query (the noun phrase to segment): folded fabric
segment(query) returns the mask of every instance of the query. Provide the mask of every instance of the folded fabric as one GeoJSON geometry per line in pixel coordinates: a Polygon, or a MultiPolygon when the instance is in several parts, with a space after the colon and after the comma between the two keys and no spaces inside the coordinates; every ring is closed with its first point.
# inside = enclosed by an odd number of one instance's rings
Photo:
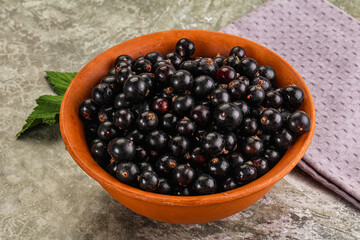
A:
{"type": "Polygon", "coordinates": [[[316,127],[314,136],[310,147],[298,166],[318,181],[360,208],[360,70],[360,22],[345,13],[327,1],[321,0],[286,0],[270,0],[258,8],[220,30],[229,33],[244,37],[259,43],[278,53],[298,71],[308,86],[314,99],[316,111],[316,127]]]}

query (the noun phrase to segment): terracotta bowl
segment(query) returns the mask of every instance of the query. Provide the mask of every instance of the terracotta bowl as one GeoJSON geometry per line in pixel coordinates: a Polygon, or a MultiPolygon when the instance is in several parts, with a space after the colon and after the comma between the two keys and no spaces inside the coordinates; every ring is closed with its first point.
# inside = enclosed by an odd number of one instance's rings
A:
{"type": "Polygon", "coordinates": [[[308,88],[302,78],[293,67],[278,55],[265,47],[246,39],[233,35],[217,32],[198,30],[174,30],[154,33],[132,39],[117,45],[102,53],[89,62],[76,76],[68,88],[63,99],[60,112],[60,123],[61,133],[67,149],[73,158],[84,171],[98,182],[112,196],[123,205],[140,214],[159,221],[181,224],[188,224],[203,223],[218,220],[232,215],[252,205],[273,187],[273,185],[293,169],[305,153],[311,141],[315,126],[315,110],[313,100],[308,88]],[[124,184],[120,182],[109,174],[98,165],[91,156],[86,144],[83,125],[78,116],[78,107],[81,102],[89,97],[92,89],[113,66],[116,57],[122,54],[127,54],[135,58],[152,51],[157,51],[163,54],[174,51],[176,42],[183,37],[191,39],[196,45],[196,56],[214,57],[219,53],[226,56],[233,46],[239,45],[244,47],[248,56],[256,59],[260,65],[271,65],[277,72],[277,86],[282,87],[292,84],[299,86],[305,92],[305,99],[301,109],[307,113],[311,120],[311,130],[300,137],[296,143],[287,152],[277,165],[259,179],[244,186],[227,192],[203,196],[191,196],[187,197],[164,195],[143,191],[124,184]]]}

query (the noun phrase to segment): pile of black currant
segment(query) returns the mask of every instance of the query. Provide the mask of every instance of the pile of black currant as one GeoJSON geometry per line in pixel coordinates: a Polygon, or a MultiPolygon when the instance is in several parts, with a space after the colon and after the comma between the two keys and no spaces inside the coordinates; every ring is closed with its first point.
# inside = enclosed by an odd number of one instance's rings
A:
{"type": "Polygon", "coordinates": [[[143,190],[164,194],[183,196],[211,194],[231,190],[244,185],[262,176],[278,162],[288,148],[292,146],[298,136],[309,130],[311,121],[305,112],[297,110],[304,100],[304,93],[299,87],[292,85],[281,89],[275,87],[276,74],[273,68],[267,65],[259,66],[255,59],[247,57],[244,49],[238,45],[232,48],[228,57],[218,56],[212,58],[192,57],[195,51],[195,45],[191,40],[184,38],[178,41],[174,51],[164,55],[158,52],[151,52],[134,60],[129,55],[121,55],[115,60],[115,65],[92,91],[92,98],[86,99],[79,107],[79,116],[83,120],[90,153],[100,166],[120,181],[143,190]]]}

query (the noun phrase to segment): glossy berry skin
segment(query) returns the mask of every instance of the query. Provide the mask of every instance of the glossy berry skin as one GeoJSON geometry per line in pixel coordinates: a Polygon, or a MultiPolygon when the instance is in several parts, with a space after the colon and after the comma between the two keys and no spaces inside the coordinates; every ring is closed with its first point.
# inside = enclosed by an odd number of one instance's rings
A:
{"type": "Polygon", "coordinates": [[[175,73],[170,79],[170,86],[172,86],[174,90],[175,93],[183,93],[187,90],[191,90],[193,83],[193,78],[190,72],[189,72],[185,70],[179,70],[175,72],[175,73]]]}
{"type": "Polygon", "coordinates": [[[79,107],[79,115],[82,120],[86,120],[90,121],[98,119],[97,118],[98,109],[97,105],[93,99],[89,98],[82,102],[79,107]]]}
{"type": "Polygon", "coordinates": [[[232,100],[238,100],[245,96],[247,92],[247,88],[246,84],[242,81],[238,80],[232,80],[228,85],[228,89],[227,89],[231,96],[232,100]]]}
{"type": "Polygon", "coordinates": [[[276,148],[281,149],[287,149],[291,147],[294,141],[294,137],[292,133],[288,130],[287,129],[283,129],[276,133],[273,139],[274,139],[274,144],[276,148]]]}
{"type": "Polygon", "coordinates": [[[176,186],[178,187],[175,187],[173,191],[173,195],[178,196],[190,196],[192,193],[191,189],[188,187],[182,187],[176,186]]]}
{"type": "Polygon", "coordinates": [[[243,48],[239,46],[236,46],[232,48],[229,54],[229,56],[234,56],[239,58],[240,59],[244,58],[245,56],[246,58],[246,53],[244,49],[243,48]]]}
{"type": "Polygon", "coordinates": [[[276,74],[274,70],[271,66],[265,65],[263,65],[259,67],[259,72],[260,76],[262,76],[266,78],[273,84],[275,82],[276,78],[276,74]]]}
{"type": "Polygon", "coordinates": [[[136,162],[134,161],[138,162],[145,161],[147,159],[148,155],[146,150],[141,146],[136,146],[136,153],[135,157],[133,161],[136,162]]]}
{"type": "Polygon", "coordinates": [[[171,113],[166,113],[161,119],[161,124],[160,124],[163,129],[168,132],[173,132],[178,121],[178,117],[175,115],[171,113]]]}
{"type": "Polygon", "coordinates": [[[229,191],[234,189],[238,187],[236,181],[232,178],[228,178],[223,182],[222,189],[224,191],[229,191]]]}
{"type": "Polygon", "coordinates": [[[243,118],[242,112],[235,104],[231,103],[225,103],[220,105],[215,109],[214,114],[214,122],[220,127],[227,128],[225,129],[231,130],[235,128],[240,125],[243,118]]]}
{"type": "Polygon", "coordinates": [[[223,66],[223,63],[225,59],[226,58],[222,56],[218,56],[213,59],[215,63],[216,63],[219,68],[223,66]]]}
{"type": "Polygon", "coordinates": [[[237,73],[239,71],[240,63],[240,59],[235,56],[230,56],[226,58],[223,62],[223,66],[228,66],[232,67],[237,73]]]}
{"type": "Polygon", "coordinates": [[[189,140],[185,137],[180,135],[177,135],[170,139],[169,144],[169,148],[172,154],[177,157],[182,156],[188,152],[190,148],[190,144],[189,140]]]}
{"type": "Polygon", "coordinates": [[[271,165],[269,166],[274,166],[275,164],[279,162],[279,161],[283,155],[282,152],[276,149],[272,148],[269,148],[264,151],[263,156],[268,162],[271,165]]]}
{"type": "Polygon", "coordinates": [[[159,67],[163,65],[167,65],[173,67],[174,67],[171,62],[168,62],[170,61],[164,59],[164,60],[157,61],[153,66],[153,71],[155,72],[159,67]]]}
{"type": "Polygon", "coordinates": [[[194,122],[200,126],[205,126],[209,123],[211,115],[209,108],[203,105],[197,105],[192,109],[190,113],[190,117],[194,122]]]}
{"type": "Polygon", "coordinates": [[[282,127],[283,123],[281,113],[277,110],[273,108],[268,108],[260,115],[260,119],[259,122],[261,127],[264,131],[271,132],[275,132],[282,127]]]}
{"type": "Polygon", "coordinates": [[[250,86],[248,94],[246,98],[249,102],[250,104],[255,105],[261,105],[265,99],[265,92],[261,87],[260,85],[252,85],[254,86],[250,86]]]}
{"type": "Polygon", "coordinates": [[[225,150],[229,152],[232,152],[235,148],[237,145],[237,139],[236,134],[232,132],[229,132],[224,135],[225,143],[225,150]]]}
{"type": "Polygon", "coordinates": [[[213,176],[217,178],[224,178],[227,174],[230,169],[230,165],[228,161],[224,158],[222,157],[215,157],[210,160],[208,164],[208,172],[213,176]]]}
{"type": "Polygon", "coordinates": [[[112,89],[114,93],[115,94],[116,94],[123,88],[120,88],[120,86],[117,81],[115,77],[116,76],[105,76],[101,81],[101,83],[104,83],[109,85],[112,89]]]}
{"type": "Polygon", "coordinates": [[[92,97],[96,104],[101,105],[108,105],[112,103],[114,98],[114,92],[112,88],[107,84],[103,83],[100,83],[93,88],[92,93],[92,97]]]}
{"type": "Polygon", "coordinates": [[[115,69],[115,73],[118,73],[121,69],[125,69],[132,70],[132,65],[130,65],[127,63],[123,61],[119,62],[117,65],[116,63],[115,69]]]}
{"type": "Polygon", "coordinates": [[[291,112],[287,110],[283,109],[280,110],[282,117],[284,126],[285,125],[289,124],[288,123],[288,120],[291,114],[291,112]]]}
{"type": "Polygon", "coordinates": [[[237,77],[236,80],[238,80],[242,82],[248,87],[250,86],[250,80],[244,76],[239,76],[241,77],[237,77]]]}
{"type": "Polygon", "coordinates": [[[289,116],[288,123],[288,129],[290,130],[297,135],[299,135],[303,134],[308,131],[309,131],[311,123],[309,116],[304,112],[299,110],[297,111],[296,111],[289,116]]]}
{"type": "Polygon", "coordinates": [[[256,135],[259,129],[259,125],[257,119],[249,117],[248,117],[244,119],[240,127],[240,132],[245,135],[247,136],[256,135]]]}
{"type": "Polygon", "coordinates": [[[247,164],[245,164],[235,168],[234,173],[234,175],[235,179],[240,186],[245,185],[245,184],[253,181],[256,180],[257,176],[257,171],[255,167],[251,165],[247,164]]]}
{"type": "Polygon", "coordinates": [[[257,176],[260,177],[262,176],[269,171],[269,165],[267,160],[261,157],[258,157],[252,160],[253,165],[257,170],[257,176]]]}
{"type": "Polygon", "coordinates": [[[232,67],[228,66],[221,66],[217,71],[216,75],[217,81],[223,83],[227,84],[232,81],[236,78],[236,72],[232,67]]]}
{"type": "Polygon", "coordinates": [[[259,118],[260,116],[263,112],[263,111],[267,109],[268,108],[266,108],[262,106],[252,106],[251,112],[250,116],[255,118],[259,118]]]}
{"type": "Polygon", "coordinates": [[[242,100],[239,100],[232,103],[234,104],[242,111],[243,115],[243,117],[246,117],[250,115],[250,107],[246,102],[242,100]]]}
{"type": "Polygon", "coordinates": [[[174,67],[170,65],[165,65],[167,64],[160,66],[156,69],[155,74],[155,78],[156,82],[162,85],[168,85],[170,78],[174,75],[176,71],[174,67]]]}
{"type": "Polygon", "coordinates": [[[139,115],[143,113],[143,112],[150,111],[150,106],[148,102],[144,101],[143,102],[139,102],[134,104],[131,108],[131,110],[135,115],[139,115]]]}
{"type": "Polygon", "coordinates": [[[128,55],[121,55],[117,57],[115,61],[115,65],[116,65],[120,62],[125,62],[129,65],[132,65],[133,63],[133,59],[128,55]]]}
{"type": "Polygon", "coordinates": [[[98,112],[98,121],[101,123],[107,121],[112,121],[114,114],[115,111],[113,107],[101,107],[98,112]]]}
{"type": "Polygon", "coordinates": [[[260,155],[264,150],[264,145],[262,141],[262,140],[255,136],[251,136],[247,138],[246,137],[244,144],[243,142],[243,147],[242,149],[245,154],[251,156],[260,155]]]}
{"type": "Polygon", "coordinates": [[[151,150],[160,151],[164,149],[167,146],[169,139],[168,135],[164,132],[160,130],[154,130],[147,135],[146,141],[147,145],[151,150]]]}
{"type": "Polygon", "coordinates": [[[173,180],[177,185],[182,186],[187,186],[192,182],[194,181],[195,177],[195,171],[190,165],[184,164],[178,164],[174,169],[172,173],[172,176],[173,180]]]}
{"type": "Polygon", "coordinates": [[[150,131],[156,128],[158,124],[159,120],[157,115],[153,112],[149,111],[145,111],[139,115],[136,121],[136,123],[139,129],[146,132],[150,131]]]}
{"type": "Polygon", "coordinates": [[[267,92],[266,93],[266,98],[265,96],[264,106],[266,107],[277,108],[281,107],[283,103],[283,99],[281,93],[280,93],[276,91],[269,91],[267,92]]]}
{"type": "Polygon", "coordinates": [[[148,60],[153,65],[157,62],[163,60],[164,60],[164,56],[161,53],[157,52],[151,52],[147,54],[144,57],[144,59],[148,60]]]}
{"type": "Polygon", "coordinates": [[[146,171],[142,173],[141,174],[139,177],[139,185],[141,189],[147,191],[151,192],[155,191],[158,187],[160,182],[159,178],[155,172],[151,171],[146,171]]]}
{"type": "Polygon", "coordinates": [[[157,189],[156,188],[156,192],[161,194],[165,194],[169,195],[170,194],[172,190],[172,186],[170,182],[170,181],[165,178],[160,178],[159,181],[159,185],[157,189]]]}
{"type": "Polygon", "coordinates": [[[134,121],[134,115],[131,111],[130,109],[123,109],[116,111],[114,114],[113,121],[120,131],[123,131],[127,129],[131,126],[134,121]]]}
{"type": "Polygon", "coordinates": [[[126,97],[124,93],[121,93],[117,95],[114,100],[114,108],[119,109],[127,108],[131,107],[131,103],[130,102],[126,97]]]}
{"type": "Polygon", "coordinates": [[[159,175],[164,176],[168,176],[172,173],[173,169],[177,166],[177,163],[176,158],[175,158],[170,155],[163,155],[163,156],[159,158],[156,162],[155,167],[156,167],[156,171],[159,175]]]}
{"type": "Polygon", "coordinates": [[[165,114],[168,110],[170,106],[168,105],[170,105],[169,101],[165,98],[159,98],[155,99],[152,105],[152,107],[153,111],[159,115],[161,115],[165,114]]]}
{"type": "Polygon", "coordinates": [[[123,68],[124,69],[120,69],[116,74],[116,80],[119,85],[120,89],[122,89],[125,82],[128,78],[134,75],[133,71],[131,69],[123,68]]]}
{"type": "Polygon", "coordinates": [[[304,93],[301,88],[300,88],[296,86],[288,86],[284,88],[283,88],[281,92],[281,95],[282,93],[284,103],[287,108],[296,109],[303,103],[304,99],[304,93]]]}
{"type": "Polygon", "coordinates": [[[179,69],[181,62],[182,64],[182,59],[178,54],[174,52],[171,52],[165,55],[165,59],[170,61],[174,67],[175,69],[179,69]]]}
{"type": "Polygon", "coordinates": [[[176,131],[177,129],[178,134],[186,136],[190,136],[194,134],[196,128],[194,122],[187,118],[184,118],[178,122],[176,126],[176,131]]]}
{"type": "Polygon", "coordinates": [[[124,84],[123,91],[127,99],[131,101],[140,101],[144,99],[149,93],[149,87],[145,79],[142,77],[135,75],[136,76],[132,76],[126,80],[124,84]]]}
{"type": "Polygon", "coordinates": [[[106,142],[110,141],[118,135],[118,131],[116,125],[109,121],[104,121],[106,122],[101,123],[98,128],[97,130],[97,134],[100,139],[106,142]]]}
{"type": "Polygon", "coordinates": [[[201,146],[203,151],[208,154],[211,155],[216,155],[220,154],[223,150],[225,146],[225,140],[222,135],[216,132],[209,132],[211,133],[207,133],[202,139],[200,143],[200,147],[201,146]]]}
{"type": "Polygon", "coordinates": [[[217,186],[216,180],[211,176],[207,174],[201,174],[194,182],[194,187],[193,185],[194,190],[197,195],[206,195],[215,193],[217,186]]]}
{"type": "Polygon", "coordinates": [[[133,141],[137,144],[142,143],[142,142],[145,138],[145,135],[138,129],[133,129],[133,130],[127,133],[126,138],[128,138],[128,139],[133,141]]]}
{"type": "Polygon", "coordinates": [[[260,85],[262,89],[266,92],[271,90],[272,88],[271,82],[267,79],[261,76],[257,77],[255,77],[252,83],[254,85],[260,85]]]}
{"type": "Polygon", "coordinates": [[[116,74],[115,67],[111,69],[110,69],[107,74],[107,76],[116,76],[116,74]]]}
{"type": "Polygon", "coordinates": [[[173,101],[172,106],[172,110],[177,114],[180,116],[183,116],[189,113],[194,106],[195,102],[194,98],[190,95],[186,94],[186,95],[179,96],[173,101]]]}
{"type": "Polygon", "coordinates": [[[218,69],[218,67],[214,61],[210,58],[202,58],[197,65],[197,74],[200,75],[207,75],[213,78],[216,78],[216,74],[218,69]]]}
{"type": "Polygon", "coordinates": [[[225,103],[229,103],[231,99],[231,98],[228,92],[224,89],[220,87],[216,89],[209,95],[209,99],[213,107],[215,107],[221,104],[225,103]]]}
{"type": "Polygon", "coordinates": [[[240,60],[240,64],[239,69],[240,74],[248,78],[253,78],[258,72],[258,65],[255,59],[251,58],[249,58],[245,57],[240,60]]]}
{"type": "Polygon", "coordinates": [[[130,162],[122,162],[118,164],[116,171],[116,176],[119,181],[125,183],[129,184],[134,183],[137,179],[137,178],[140,173],[138,166],[134,163],[130,162]]]}
{"type": "Polygon", "coordinates": [[[245,159],[243,155],[239,152],[234,152],[230,154],[227,158],[228,161],[231,167],[231,168],[235,168],[235,167],[243,165],[245,163],[245,159]]]}
{"type": "Polygon", "coordinates": [[[135,62],[134,67],[135,70],[137,74],[144,73],[148,73],[152,71],[152,65],[151,61],[148,60],[144,58],[145,59],[140,59],[135,62]]]}
{"type": "Polygon", "coordinates": [[[141,73],[139,76],[144,78],[148,86],[148,88],[150,91],[154,89],[156,87],[155,76],[153,73],[141,73]]]}
{"type": "Polygon", "coordinates": [[[176,43],[176,47],[175,48],[178,55],[183,58],[186,59],[190,58],[194,53],[195,51],[195,44],[190,40],[186,38],[182,38],[176,43]]]}
{"type": "Polygon", "coordinates": [[[201,148],[199,147],[197,147],[193,149],[190,154],[190,159],[192,163],[197,164],[201,164],[205,163],[206,159],[207,161],[206,157],[203,152],[201,148]]]}
{"type": "Polygon", "coordinates": [[[195,78],[194,82],[193,93],[196,98],[200,98],[207,95],[212,92],[215,88],[215,83],[213,79],[209,76],[205,75],[203,75],[195,78]]]}
{"type": "Polygon", "coordinates": [[[108,152],[107,151],[107,147],[106,143],[100,140],[92,144],[90,151],[91,155],[94,159],[100,166],[105,167],[108,163],[109,165],[110,158],[111,158],[108,152]]]}
{"type": "Polygon", "coordinates": [[[197,63],[193,60],[187,60],[183,62],[182,63],[179,68],[181,70],[185,70],[189,72],[193,75],[197,74],[196,73],[196,71],[197,63]]]}
{"type": "Polygon", "coordinates": [[[154,168],[151,163],[144,161],[142,162],[140,162],[137,164],[139,168],[140,174],[146,171],[154,171],[154,168]]]}
{"type": "Polygon", "coordinates": [[[108,151],[112,158],[116,161],[122,162],[125,161],[132,161],[136,155],[136,147],[134,144],[134,142],[126,138],[116,138],[111,141],[108,146],[108,151]]]}
{"type": "Polygon", "coordinates": [[[268,146],[272,145],[272,136],[271,134],[264,131],[262,132],[260,133],[262,134],[258,134],[258,136],[263,142],[265,147],[269,147],[268,146]]]}

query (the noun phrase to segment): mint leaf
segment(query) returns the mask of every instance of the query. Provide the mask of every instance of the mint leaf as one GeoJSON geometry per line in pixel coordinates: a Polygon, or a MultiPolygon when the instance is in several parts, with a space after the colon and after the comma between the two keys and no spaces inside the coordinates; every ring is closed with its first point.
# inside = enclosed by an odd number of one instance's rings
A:
{"type": "Polygon", "coordinates": [[[59,114],[61,102],[62,102],[63,96],[58,96],[44,95],[35,100],[38,105],[34,108],[32,113],[30,114],[26,120],[26,124],[23,127],[21,131],[16,134],[17,137],[29,129],[34,127],[40,124],[46,124],[51,125],[57,122],[59,114]]]}
{"type": "Polygon", "coordinates": [[[49,81],[52,85],[55,91],[58,95],[64,95],[65,92],[70,83],[77,73],[76,72],[70,73],[66,72],[62,73],[63,72],[58,72],[46,71],[47,76],[49,81]]]}

